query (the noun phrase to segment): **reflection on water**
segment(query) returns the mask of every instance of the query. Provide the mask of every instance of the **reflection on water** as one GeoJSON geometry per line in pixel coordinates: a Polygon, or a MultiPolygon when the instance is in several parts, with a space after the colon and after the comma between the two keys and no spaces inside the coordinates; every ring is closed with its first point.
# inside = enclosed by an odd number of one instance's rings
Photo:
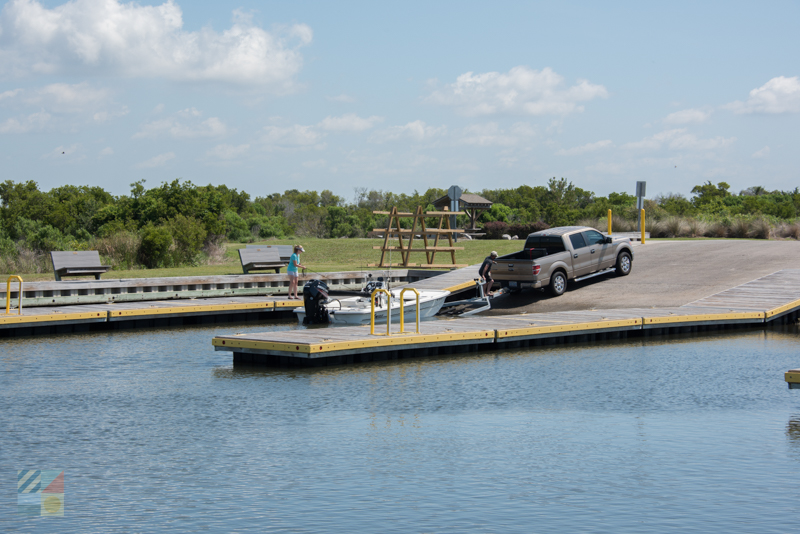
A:
{"type": "MultiPolygon", "coordinates": [[[[251,324],[0,340],[0,475],[6,488],[13,487],[16,468],[66,469],[65,516],[57,523],[60,532],[110,531],[491,532],[571,531],[629,532],[677,530],[754,532],[784,532],[799,495],[793,475],[800,457],[800,391],[788,391],[782,375],[799,364],[797,328],[673,338],[661,338],[414,359],[304,370],[232,367],[230,353],[213,351],[209,341],[214,334],[299,328],[293,321],[265,326],[251,324]]],[[[14,492],[0,494],[0,531],[38,532],[53,525],[15,515],[14,492]]]]}

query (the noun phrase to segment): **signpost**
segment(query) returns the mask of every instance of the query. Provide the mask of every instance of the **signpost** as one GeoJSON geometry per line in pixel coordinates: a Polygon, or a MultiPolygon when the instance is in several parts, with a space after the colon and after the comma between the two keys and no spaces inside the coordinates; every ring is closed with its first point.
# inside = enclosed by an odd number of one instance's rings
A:
{"type": "MultiPolygon", "coordinates": [[[[459,208],[460,199],[462,192],[461,188],[456,185],[452,185],[448,190],[448,195],[451,201],[450,206],[450,212],[456,212],[460,211],[459,208]]],[[[456,215],[451,215],[451,221],[450,228],[456,228],[456,215]]],[[[455,239],[456,243],[458,239],[458,233],[454,234],[455,239]]]]}
{"type": "Polygon", "coordinates": [[[641,214],[644,207],[644,198],[646,194],[646,181],[637,181],[636,184],[637,209],[638,217],[638,224],[637,224],[639,232],[643,232],[642,223],[642,219],[641,214]]]}

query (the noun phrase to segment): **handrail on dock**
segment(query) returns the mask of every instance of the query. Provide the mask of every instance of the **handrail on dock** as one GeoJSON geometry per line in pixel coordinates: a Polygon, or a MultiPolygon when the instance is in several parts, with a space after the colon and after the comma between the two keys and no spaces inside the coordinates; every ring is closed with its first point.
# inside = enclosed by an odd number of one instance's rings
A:
{"type": "Polygon", "coordinates": [[[419,322],[420,322],[419,316],[420,312],[420,301],[419,303],[420,293],[414,288],[410,288],[408,287],[401,290],[400,295],[400,333],[411,333],[409,332],[405,332],[404,327],[404,300],[403,296],[406,291],[413,291],[416,296],[416,333],[419,334],[420,330],[419,322]]]}
{"type": "Polygon", "coordinates": [[[380,293],[386,294],[387,298],[387,329],[386,336],[390,336],[391,314],[391,294],[387,289],[378,288],[373,291],[371,295],[371,320],[370,325],[371,331],[371,335],[385,335],[383,334],[375,334],[375,302],[376,296],[380,293]]]}
{"type": "Polygon", "coordinates": [[[6,315],[10,315],[11,295],[11,281],[14,279],[18,280],[19,284],[18,296],[19,300],[18,307],[18,314],[21,315],[22,309],[23,283],[23,279],[19,276],[15,275],[10,275],[7,281],[6,301],[6,315]]]}

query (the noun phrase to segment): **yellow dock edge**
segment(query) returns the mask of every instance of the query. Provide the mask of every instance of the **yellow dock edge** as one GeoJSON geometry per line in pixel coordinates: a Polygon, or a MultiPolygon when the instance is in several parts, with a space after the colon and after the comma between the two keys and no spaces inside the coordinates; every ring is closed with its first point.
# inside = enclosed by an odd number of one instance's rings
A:
{"type": "Polygon", "coordinates": [[[642,318],[633,318],[631,319],[602,321],[559,325],[550,325],[536,326],[534,321],[530,326],[523,328],[512,328],[496,330],[496,338],[499,339],[555,333],[569,333],[590,330],[597,330],[609,328],[629,327],[642,326],[642,318]]]}
{"type": "Polygon", "coordinates": [[[108,312],[109,319],[114,318],[126,318],[144,316],[174,314],[204,313],[209,312],[234,311],[259,309],[268,310],[275,309],[272,301],[252,303],[239,303],[219,304],[200,306],[150,307],[152,308],[142,308],[123,310],[112,310],[108,312]]]}
{"type": "Polygon", "coordinates": [[[766,318],[770,318],[774,316],[794,309],[800,307],[800,300],[796,300],[792,302],[774,309],[770,310],[766,312],[766,318]]]}
{"type": "Polygon", "coordinates": [[[470,280],[472,281],[465,282],[448,287],[443,289],[452,293],[465,289],[476,286],[475,280],[470,280]]]}
{"type": "Polygon", "coordinates": [[[484,330],[472,332],[450,332],[438,334],[401,334],[389,336],[377,336],[373,338],[355,341],[339,341],[323,342],[318,344],[300,343],[272,342],[265,341],[216,337],[212,339],[212,345],[216,347],[235,348],[286,352],[302,354],[314,354],[346,350],[392,346],[399,348],[410,345],[425,343],[472,340],[494,340],[495,330],[484,330]]]}
{"type": "Polygon", "coordinates": [[[52,322],[57,322],[75,320],[80,320],[95,319],[104,321],[107,315],[106,312],[98,312],[69,313],[55,313],[39,315],[16,315],[0,316],[0,325],[17,324],[38,324],[52,322]]]}
{"type": "Polygon", "coordinates": [[[735,320],[746,320],[748,319],[765,320],[765,312],[733,312],[735,313],[717,314],[680,315],[657,317],[649,317],[644,319],[644,325],[700,322],[735,320]]]}
{"type": "Polygon", "coordinates": [[[792,384],[800,384],[800,369],[795,369],[789,371],[785,373],[785,382],[792,384]]]}

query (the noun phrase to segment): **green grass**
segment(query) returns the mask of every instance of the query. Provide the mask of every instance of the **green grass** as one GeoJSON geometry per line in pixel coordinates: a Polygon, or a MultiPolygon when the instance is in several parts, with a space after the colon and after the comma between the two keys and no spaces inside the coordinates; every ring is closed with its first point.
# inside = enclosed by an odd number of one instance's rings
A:
{"type": "MultiPolygon", "coordinates": [[[[302,244],[306,252],[301,257],[301,262],[311,270],[319,272],[330,272],[375,269],[367,267],[368,264],[377,264],[380,259],[381,250],[373,250],[372,246],[380,246],[384,240],[376,239],[332,239],[305,238],[292,240],[275,240],[263,241],[255,244],[284,245],[302,244]]],[[[102,276],[107,279],[128,278],[144,278],[242,274],[237,250],[247,245],[239,243],[227,243],[224,263],[216,265],[206,265],[156,269],[114,270],[102,276]]],[[[463,246],[466,250],[456,251],[456,263],[461,264],[479,264],[493,249],[501,255],[520,250],[525,242],[521,240],[460,240],[456,246],[463,246]]],[[[54,281],[53,273],[20,273],[25,281],[54,281]]],[[[441,264],[451,263],[450,252],[438,252],[434,263],[441,264]]],[[[426,263],[425,253],[412,253],[410,263],[426,263]]],[[[391,256],[392,263],[400,263],[400,254],[394,251],[391,256]]],[[[64,280],[76,280],[81,278],[70,277],[64,280]]],[[[441,246],[448,246],[446,242],[441,246]]]]}

